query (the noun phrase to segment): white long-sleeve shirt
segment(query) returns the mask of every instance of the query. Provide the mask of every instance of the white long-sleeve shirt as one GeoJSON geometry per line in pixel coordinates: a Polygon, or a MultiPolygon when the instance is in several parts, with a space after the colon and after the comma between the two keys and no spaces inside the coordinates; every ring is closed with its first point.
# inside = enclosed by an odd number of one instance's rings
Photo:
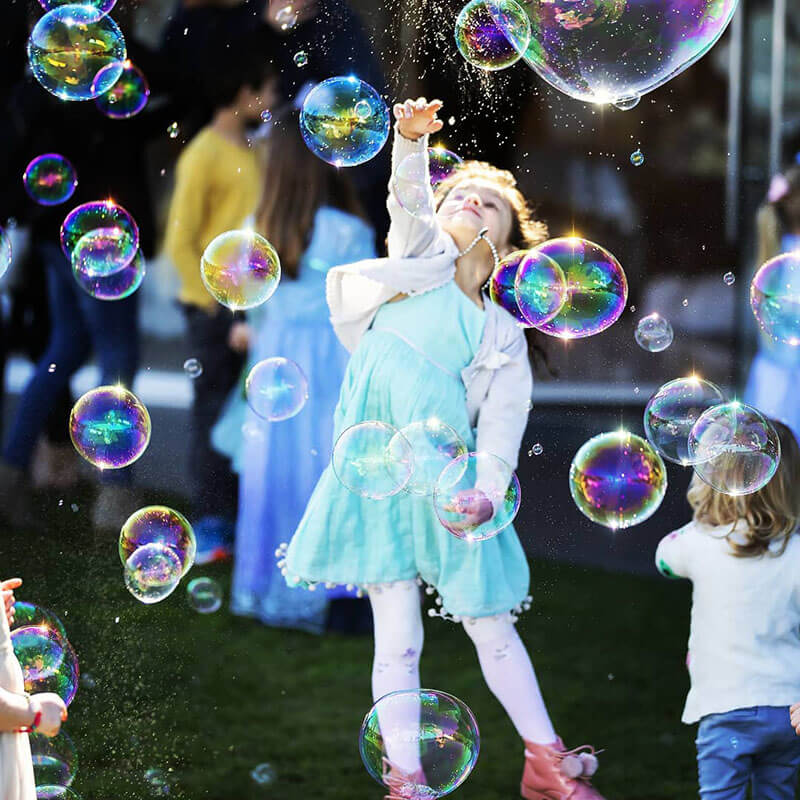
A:
{"type": "MultiPolygon", "coordinates": [[[[788,706],[800,700],[800,536],[793,535],[781,556],[736,557],[725,536],[731,527],[712,527],[694,521],[663,538],[656,551],[656,565],[663,575],[690,578],[693,588],[688,664],[691,684],[682,717],[683,722],[692,723],[710,714],[755,706],[788,706]]],[[[744,522],[740,520],[732,536],[741,536],[744,522]]]]}

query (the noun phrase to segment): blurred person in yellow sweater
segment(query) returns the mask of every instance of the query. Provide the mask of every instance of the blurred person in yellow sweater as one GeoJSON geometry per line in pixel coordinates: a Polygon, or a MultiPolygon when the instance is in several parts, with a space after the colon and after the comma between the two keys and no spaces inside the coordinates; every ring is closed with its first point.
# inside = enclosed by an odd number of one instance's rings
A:
{"type": "Polygon", "coordinates": [[[236,482],[227,460],[211,449],[208,436],[228,394],[239,378],[247,345],[244,322],[216,302],[203,285],[200,271],[201,257],[207,245],[220,233],[240,227],[255,210],[263,181],[257,151],[248,138],[248,132],[277,101],[277,74],[258,48],[250,48],[240,41],[235,48],[225,49],[223,57],[213,60],[206,74],[197,76],[215,110],[212,121],[197,133],[182,152],[177,162],[175,186],[168,217],[164,250],[180,276],[179,300],[185,313],[188,330],[187,358],[196,359],[203,371],[193,380],[190,461],[195,494],[193,514],[198,542],[197,562],[204,563],[230,556],[236,499],[236,482]]]}

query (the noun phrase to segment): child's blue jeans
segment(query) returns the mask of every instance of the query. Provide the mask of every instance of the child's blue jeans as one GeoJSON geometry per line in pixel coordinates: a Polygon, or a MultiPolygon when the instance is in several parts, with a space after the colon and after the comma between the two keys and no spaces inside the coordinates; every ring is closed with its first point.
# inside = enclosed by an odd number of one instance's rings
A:
{"type": "Polygon", "coordinates": [[[700,722],[696,739],[700,793],[702,800],[744,800],[751,783],[753,800],[794,800],[800,759],[800,739],[791,726],[788,707],[756,706],[703,717],[700,722]]]}

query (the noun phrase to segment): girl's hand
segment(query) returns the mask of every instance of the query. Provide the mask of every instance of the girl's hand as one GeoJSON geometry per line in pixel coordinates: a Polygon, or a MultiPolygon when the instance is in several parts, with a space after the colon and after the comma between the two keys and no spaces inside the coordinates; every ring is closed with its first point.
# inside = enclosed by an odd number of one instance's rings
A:
{"type": "Polygon", "coordinates": [[[434,100],[429,102],[422,96],[415,101],[409,99],[403,103],[395,104],[393,108],[394,117],[397,121],[397,129],[404,138],[415,141],[425,134],[431,134],[440,131],[444,123],[436,117],[437,113],[443,106],[442,100],[434,100]]]}
{"type": "Polygon", "coordinates": [[[461,518],[457,521],[448,521],[447,528],[454,532],[472,531],[490,519],[494,513],[493,505],[485,493],[478,489],[461,490],[455,495],[452,503],[442,507],[449,512],[459,514],[461,518]]]}
{"type": "Polygon", "coordinates": [[[790,718],[791,726],[796,730],[796,734],[800,736],[800,701],[790,706],[790,718]]]}
{"type": "Polygon", "coordinates": [[[22,585],[22,580],[18,578],[13,578],[0,582],[0,601],[3,605],[0,605],[0,613],[5,613],[10,628],[14,622],[14,609],[15,597],[13,591],[22,585]]]}
{"type": "Polygon", "coordinates": [[[32,696],[30,700],[31,711],[35,714],[41,712],[41,718],[36,730],[49,738],[55,736],[60,732],[61,723],[67,720],[68,712],[63,700],[55,693],[40,693],[32,696]]]}

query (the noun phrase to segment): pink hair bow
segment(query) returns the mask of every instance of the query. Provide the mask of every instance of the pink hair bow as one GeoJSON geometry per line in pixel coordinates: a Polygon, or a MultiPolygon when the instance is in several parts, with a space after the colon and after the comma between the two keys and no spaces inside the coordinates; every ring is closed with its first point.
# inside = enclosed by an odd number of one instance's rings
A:
{"type": "Polygon", "coordinates": [[[767,198],[770,203],[777,203],[789,194],[790,190],[790,186],[788,180],[782,173],[778,173],[772,178],[768,192],[767,198]]]}

